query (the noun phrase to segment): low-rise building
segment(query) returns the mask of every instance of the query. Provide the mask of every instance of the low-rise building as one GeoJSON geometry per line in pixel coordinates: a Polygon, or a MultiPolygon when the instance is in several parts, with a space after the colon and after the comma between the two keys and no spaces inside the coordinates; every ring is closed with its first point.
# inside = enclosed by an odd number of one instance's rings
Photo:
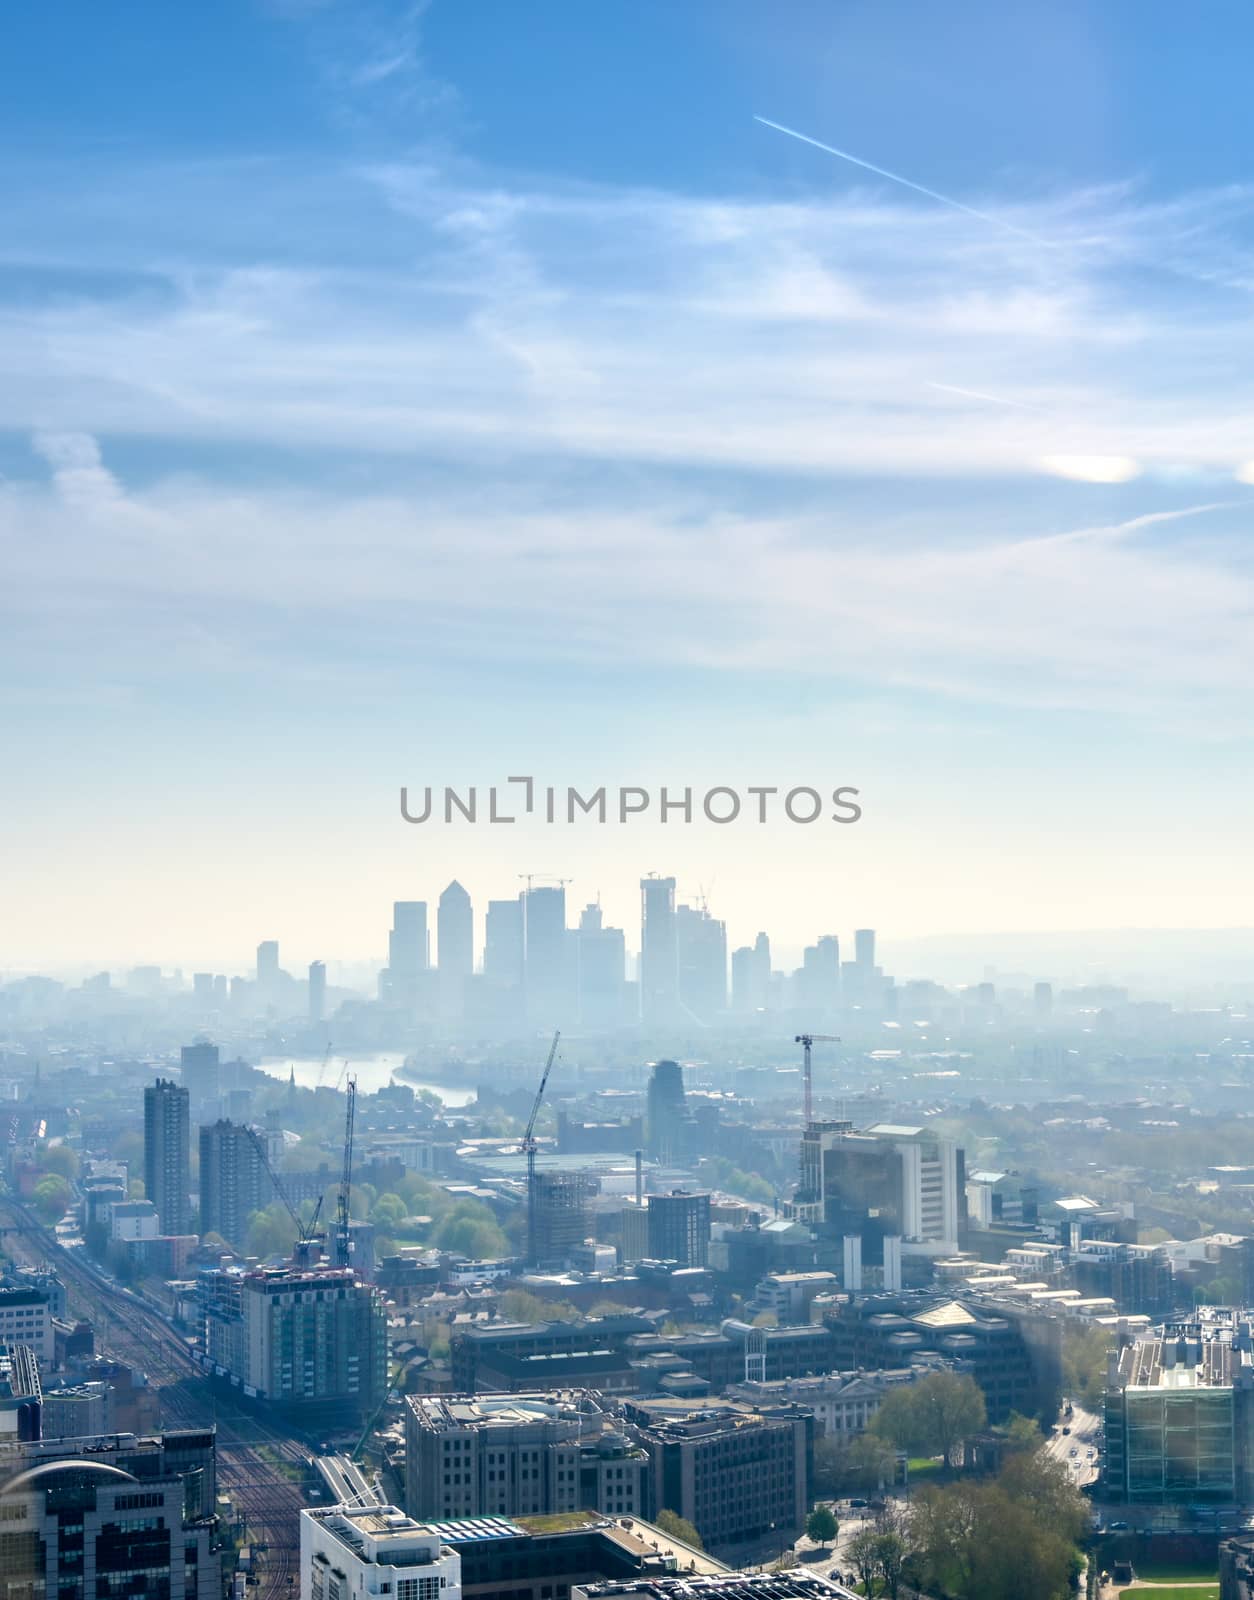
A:
{"type": "Polygon", "coordinates": [[[813,1413],[801,1406],[754,1407],[729,1400],[704,1400],[698,1403],[652,1398],[624,1401],[623,1412],[635,1439],[649,1453],[648,1516],[669,1509],[694,1524],[708,1548],[719,1550],[776,1534],[783,1545],[800,1535],[809,1506],[809,1481],[814,1429],[813,1413]]]}
{"type": "Polygon", "coordinates": [[[410,1395],[406,1402],[406,1505],[412,1516],[452,1518],[557,1514],[586,1507],[613,1513],[641,1513],[648,1457],[611,1426],[597,1395],[584,1390],[533,1394],[458,1396],[410,1395]]]}
{"type": "Polygon", "coordinates": [[[300,1600],[461,1600],[461,1562],[457,1552],[445,1543],[438,1531],[391,1506],[370,1505],[306,1509],[300,1514],[300,1600]]]}

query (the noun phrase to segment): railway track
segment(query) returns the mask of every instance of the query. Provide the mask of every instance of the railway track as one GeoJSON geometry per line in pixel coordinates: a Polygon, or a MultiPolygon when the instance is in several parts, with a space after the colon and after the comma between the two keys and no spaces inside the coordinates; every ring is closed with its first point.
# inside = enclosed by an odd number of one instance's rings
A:
{"type": "Polygon", "coordinates": [[[289,1464],[302,1464],[306,1451],[295,1441],[214,1388],[180,1338],[159,1313],[137,1298],[125,1297],[100,1277],[93,1265],[65,1247],[20,1204],[10,1199],[2,1204],[13,1229],[8,1242],[21,1241],[16,1254],[26,1254],[31,1264],[52,1266],[65,1285],[70,1305],[94,1325],[102,1349],[145,1372],[158,1392],[165,1427],[216,1427],[218,1480],[239,1508],[254,1543],[267,1546],[259,1571],[261,1600],[294,1600],[298,1589],[299,1512],[304,1502],[297,1486],[274,1461],[262,1454],[259,1445],[289,1464]]]}

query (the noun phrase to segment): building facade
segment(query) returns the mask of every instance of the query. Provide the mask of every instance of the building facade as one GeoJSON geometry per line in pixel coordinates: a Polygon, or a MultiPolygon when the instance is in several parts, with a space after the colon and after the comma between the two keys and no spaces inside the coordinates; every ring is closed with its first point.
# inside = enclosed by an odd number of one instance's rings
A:
{"type": "Polygon", "coordinates": [[[159,1079],[144,1090],[144,1178],[146,1198],[154,1205],[159,1218],[159,1231],[167,1235],[187,1235],[190,1230],[190,1094],[186,1086],[159,1079]]]}
{"type": "Polygon", "coordinates": [[[417,1522],[393,1506],[370,1505],[306,1509],[300,1513],[300,1600],[449,1600],[461,1600],[461,1562],[457,1552],[445,1543],[437,1530],[417,1522]]]}
{"type": "Polygon", "coordinates": [[[200,1234],[217,1233],[238,1250],[245,1246],[249,1215],[264,1208],[275,1198],[270,1178],[265,1169],[258,1137],[245,1125],[221,1119],[201,1128],[199,1136],[200,1234]]]}

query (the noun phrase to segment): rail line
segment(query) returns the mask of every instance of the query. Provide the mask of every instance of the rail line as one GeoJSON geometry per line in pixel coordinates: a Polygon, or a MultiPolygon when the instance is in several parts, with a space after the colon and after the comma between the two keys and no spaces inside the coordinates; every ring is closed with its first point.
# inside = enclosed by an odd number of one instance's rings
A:
{"type": "Polygon", "coordinates": [[[145,1372],[158,1392],[165,1426],[199,1428],[216,1425],[218,1479],[240,1510],[254,1543],[267,1546],[259,1571],[261,1600],[290,1600],[295,1592],[298,1566],[300,1491],[275,1463],[260,1453],[259,1444],[294,1466],[302,1464],[308,1451],[214,1388],[180,1338],[159,1313],[137,1297],[124,1298],[77,1251],[68,1249],[11,1197],[2,1202],[14,1232],[36,1264],[52,1266],[65,1284],[68,1300],[92,1321],[104,1350],[145,1372]]]}

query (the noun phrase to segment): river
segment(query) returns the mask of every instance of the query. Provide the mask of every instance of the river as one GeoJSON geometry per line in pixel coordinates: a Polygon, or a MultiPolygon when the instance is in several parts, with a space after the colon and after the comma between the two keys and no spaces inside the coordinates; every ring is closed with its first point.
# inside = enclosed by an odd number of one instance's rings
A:
{"type": "MultiPolygon", "coordinates": [[[[364,1093],[373,1093],[389,1084],[405,1059],[403,1052],[385,1052],[362,1054],[333,1053],[321,1081],[324,1086],[334,1086],[347,1060],[348,1070],[356,1076],[359,1089],[364,1093]]],[[[277,1079],[286,1081],[293,1072],[297,1085],[313,1089],[318,1083],[322,1065],[322,1057],[271,1056],[262,1058],[257,1064],[258,1069],[277,1079]]],[[[475,1086],[426,1083],[402,1077],[399,1081],[418,1092],[425,1088],[438,1095],[447,1108],[463,1107],[476,1098],[475,1086]]]]}

